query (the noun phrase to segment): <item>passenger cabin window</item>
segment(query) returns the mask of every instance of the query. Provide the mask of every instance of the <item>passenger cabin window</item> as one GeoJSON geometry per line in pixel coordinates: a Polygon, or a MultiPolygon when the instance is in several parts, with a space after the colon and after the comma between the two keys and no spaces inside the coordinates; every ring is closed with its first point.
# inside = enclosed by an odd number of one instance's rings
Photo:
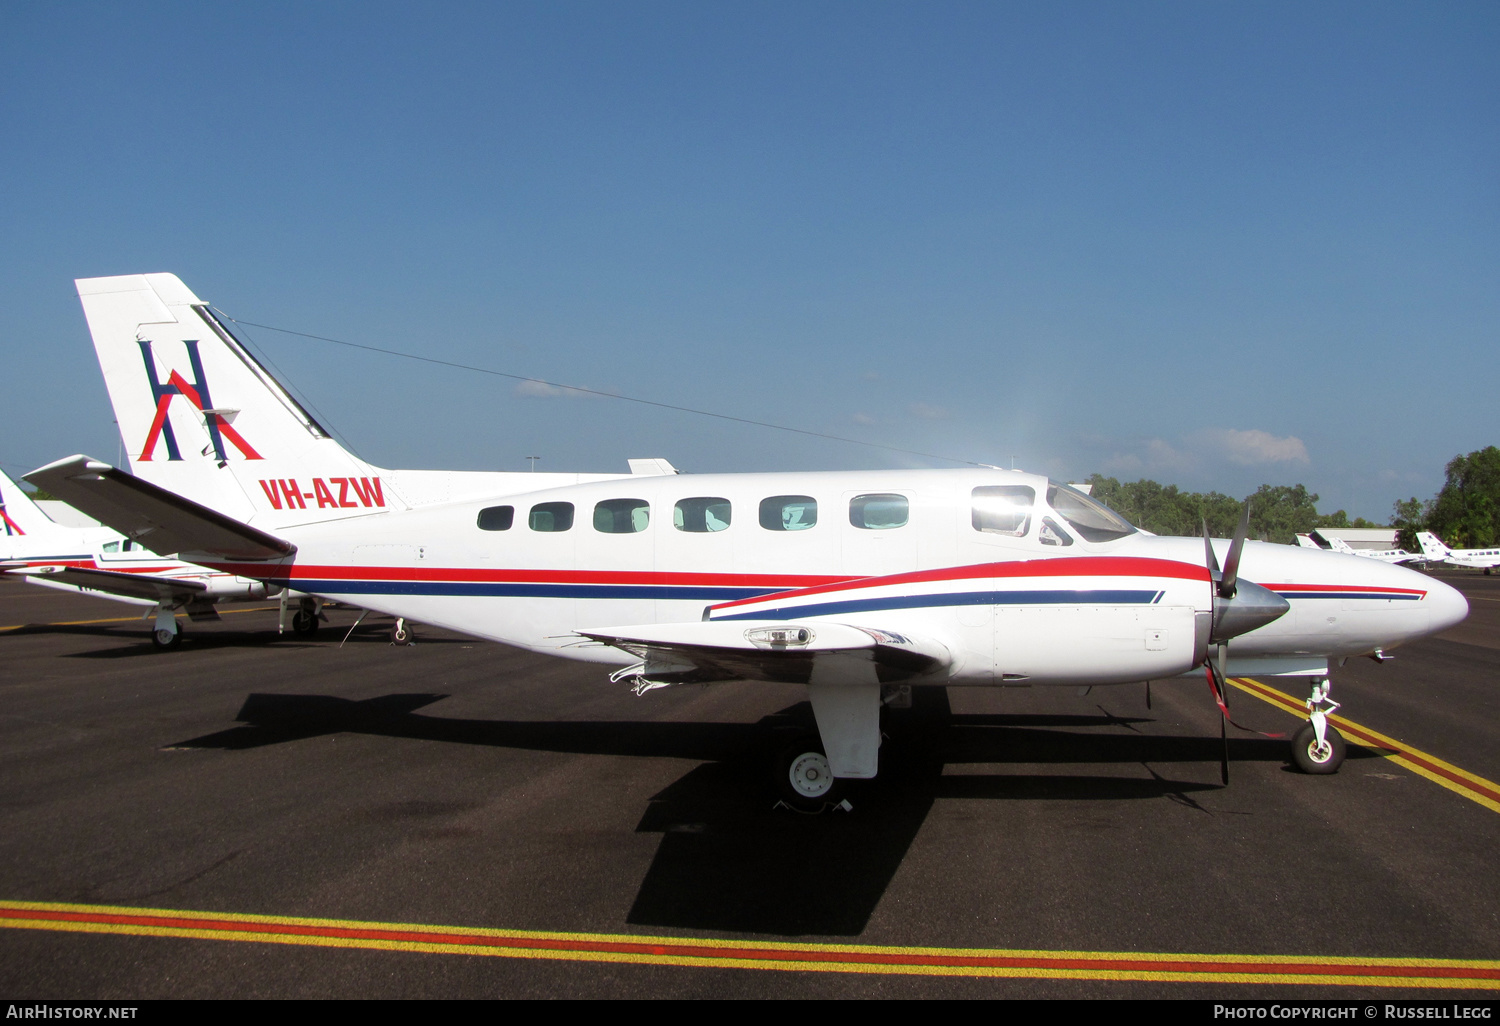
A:
{"type": "Polygon", "coordinates": [[[515,511],[513,506],[506,505],[485,508],[480,511],[477,518],[477,526],[483,531],[509,531],[513,525],[515,511]]]}
{"type": "Polygon", "coordinates": [[[850,523],[856,528],[876,530],[898,528],[907,524],[909,517],[909,502],[905,496],[897,494],[869,494],[857,496],[850,501],[850,523]]]}
{"type": "Polygon", "coordinates": [[[568,502],[549,502],[535,505],[530,509],[529,524],[531,530],[541,532],[564,532],[571,529],[574,517],[574,505],[568,502]]]}
{"type": "Polygon", "coordinates": [[[972,524],[976,531],[1015,537],[1022,537],[1027,533],[1031,512],[1035,499],[1035,490],[1029,486],[1017,485],[977,486],[972,493],[972,524]]]}
{"type": "Polygon", "coordinates": [[[759,523],[765,529],[775,531],[794,531],[810,529],[817,524],[817,502],[812,497],[803,495],[782,495],[763,499],[759,509],[759,523]]]}
{"type": "Polygon", "coordinates": [[[645,499],[623,498],[602,501],[595,505],[593,520],[595,530],[603,533],[622,534],[637,533],[645,530],[649,522],[649,503],[645,499]]]}
{"type": "Polygon", "coordinates": [[[118,552],[120,547],[120,542],[115,541],[104,544],[103,549],[104,552],[113,553],[118,552]]]}
{"type": "Polygon", "coordinates": [[[1089,496],[1071,487],[1050,481],[1046,501],[1086,542],[1103,542],[1110,541],[1135,533],[1136,529],[1111,509],[1089,496]]]}
{"type": "Polygon", "coordinates": [[[731,504],[728,499],[720,497],[693,497],[680,500],[674,505],[673,524],[677,530],[692,533],[710,533],[722,531],[728,528],[731,522],[731,504]]]}

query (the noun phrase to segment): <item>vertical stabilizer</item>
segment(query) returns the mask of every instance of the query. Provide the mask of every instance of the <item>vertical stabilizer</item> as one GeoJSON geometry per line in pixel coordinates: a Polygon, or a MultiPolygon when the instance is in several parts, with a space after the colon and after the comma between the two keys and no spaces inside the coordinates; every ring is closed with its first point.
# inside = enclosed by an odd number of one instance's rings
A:
{"type": "Polygon", "coordinates": [[[175,275],[163,273],[76,280],[77,285],[133,474],[237,519],[279,525],[364,515],[389,509],[397,502],[381,471],[347,452],[287,391],[175,275]]]}
{"type": "Polygon", "coordinates": [[[58,524],[49,518],[30,496],[1,471],[0,474],[0,560],[23,559],[46,553],[71,553],[80,547],[84,531],[58,524]]]}
{"type": "Polygon", "coordinates": [[[1430,561],[1442,561],[1448,559],[1452,554],[1452,550],[1434,534],[1423,530],[1416,535],[1423,554],[1430,561]]]}

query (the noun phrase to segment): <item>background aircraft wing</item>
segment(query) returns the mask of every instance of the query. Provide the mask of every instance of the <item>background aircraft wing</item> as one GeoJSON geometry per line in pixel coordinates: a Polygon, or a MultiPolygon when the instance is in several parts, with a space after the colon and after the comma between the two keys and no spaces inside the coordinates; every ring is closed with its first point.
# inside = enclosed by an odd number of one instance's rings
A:
{"type": "Polygon", "coordinates": [[[41,583],[68,585],[83,590],[100,592],[115,596],[159,602],[165,601],[175,603],[181,600],[192,600],[208,589],[206,584],[192,579],[176,579],[147,574],[138,574],[107,570],[53,565],[55,566],[36,566],[10,571],[14,575],[32,578],[41,583]]]}
{"type": "Polygon", "coordinates": [[[874,664],[875,673],[881,681],[905,680],[946,667],[951,658],[945,645],[899,633],[823,621],[743,620],[728,622],[705,621],[577,630],[582,636],[636,655],[643,663],[616,676],[635,675],[656,683],[687,683],[742,679],[808,683],[816,667],[826,663],[856,661],[874,664]]]}
{"type": "Polygon", "coordinates": [[[296,552],[295,545],[91,458],[80,455],[61,460],[25,475],[25,479],[161,556],[193,552],[228,560],[259,560],[286,557],[296,552]]]}

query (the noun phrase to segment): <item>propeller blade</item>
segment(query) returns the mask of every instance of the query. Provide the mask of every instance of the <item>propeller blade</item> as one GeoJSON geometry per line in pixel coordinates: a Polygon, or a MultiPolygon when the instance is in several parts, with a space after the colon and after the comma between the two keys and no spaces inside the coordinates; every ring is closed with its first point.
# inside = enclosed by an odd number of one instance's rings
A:
{"type": "Polygon", "coordinates": [[[1217,654],[1211,654],[1206,662],[1210,686],[1221,713],[1221,779],[1224,786],[1229,784],[1229,752],[1227,738],[1227,727],[1229,720],[1227,701],[1227,684],[1223,669],[1226,646],[1222,644],[1217,647],[1217,654]]]}
{"type": "Polygon", "coordinates": [[[1205,547],[1205,562],[1215,583],[1220,579],[1221,573],[1215,552],[1212,545],[1212,540],[1206,522],[1206,517],[1202,522],[1205,547]]]}
{"type": "Polygon", "coordinates": [[[1224,572],[1219,585],[1219,595],[1226,598],[1234,596],[1238,570],[1241,555],[1248,531],[1250,512],[1250,501],[1247,497],[1241,519],[1226,557],[1224,572]]]}
{"type": "Polygon", "coordinates": [[[1221,759],[1221,780],[1223,785],[1227,787],[1229,783],[1229,753],[1227,739],[1227,722],[1221,715],[1221,742],[1222,746],[1221,759]]]}

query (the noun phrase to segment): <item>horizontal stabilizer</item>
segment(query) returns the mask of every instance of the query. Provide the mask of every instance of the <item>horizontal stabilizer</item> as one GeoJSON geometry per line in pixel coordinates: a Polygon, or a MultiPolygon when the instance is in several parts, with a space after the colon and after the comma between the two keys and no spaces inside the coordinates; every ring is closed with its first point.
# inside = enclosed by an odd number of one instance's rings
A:
{"type": "Polygon", "coordinates": [[[161,556],[194,553],[233,561],[276,559],[294,554],[297,546],[89,457],[80,455],[61,460],[25,475],[25,479],[161,556]]]}
{"type": "Polygon", "coordinates": [[[948,650],[940,644],[892,632],[821,621],[740,620],[729,622],[701,621],[577,630],[580,635],[635,655],[645,662],[639,676],[675,683],[741,679],[808,683],[815,665],[828,661],[857,660],[875,665],[882,681],[902,680],[929,673],[949,662],[948,650]]]}
{"type": "Polygon", "coordinates": [[[190,600],[208,589],[206,584],[192,579],[172,579],[155,575],[126,573],[108,570],[53,565],[34,567],[10,572],[15,576],[31,578],[38,583],[65,585],[115,596],[176,604],[183,600],[190,600]]]}

